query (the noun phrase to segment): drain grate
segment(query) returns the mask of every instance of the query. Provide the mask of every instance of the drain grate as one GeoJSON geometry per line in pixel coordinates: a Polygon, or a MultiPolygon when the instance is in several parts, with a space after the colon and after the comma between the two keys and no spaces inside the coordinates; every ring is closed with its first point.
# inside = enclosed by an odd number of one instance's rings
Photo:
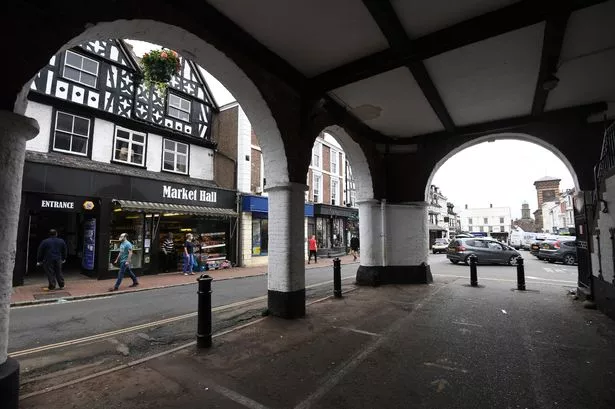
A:
{"type": "Polygon", "coordinates": [[[49,299],[62,298],[71,296],[70,292],[64,291],[49,291],[49,292],[33,294],[33,297],[37,300],[49,299]]]}

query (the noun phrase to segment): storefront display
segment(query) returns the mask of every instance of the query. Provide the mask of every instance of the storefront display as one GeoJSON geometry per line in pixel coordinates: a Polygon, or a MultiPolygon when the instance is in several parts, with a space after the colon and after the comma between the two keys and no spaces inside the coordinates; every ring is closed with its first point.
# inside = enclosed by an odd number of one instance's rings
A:
{"type": "Polygon", "coordinates": [[[314,205],[315,220],[315,233],[319,250],[319,255],[325,257],[332,257],[347,254],[351,234],[358,234],[358,210],[353,208],[320,204],[314,205]]]}
{"type": "Polygon", "coordinates": [[[143,255],[144,215],[139,213],[129,212],[117,212],[115,208],[110,231],[109,250],[109,271],[115,271],[119,270],[119,265],[114,262],[118,258],[121,241],[119,240],[120,234],[127,233],[127,240],[131,242],[132,246],[131,269],[141,269],[143,265],[143,255]]]}
{"type": "Polygon", "coordinates": [[[252,256],[268,256],[268,219],[261,216],[260,217],[253,213],[252,228],[252,256]]]}

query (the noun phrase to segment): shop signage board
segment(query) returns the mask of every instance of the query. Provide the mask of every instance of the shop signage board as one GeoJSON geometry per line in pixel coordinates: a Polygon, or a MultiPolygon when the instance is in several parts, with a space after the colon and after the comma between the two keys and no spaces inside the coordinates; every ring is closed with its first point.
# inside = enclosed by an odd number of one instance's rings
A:
{"type": "Polygon", "coordinates": [[[189,189],[185,187],[178,188],[171,185],[162,185],[162,197],[168,199],[176,199],[187,200],[195,202],[203,202],[215,204],[217,203],[217,192],[200,189],[189,189]]]}

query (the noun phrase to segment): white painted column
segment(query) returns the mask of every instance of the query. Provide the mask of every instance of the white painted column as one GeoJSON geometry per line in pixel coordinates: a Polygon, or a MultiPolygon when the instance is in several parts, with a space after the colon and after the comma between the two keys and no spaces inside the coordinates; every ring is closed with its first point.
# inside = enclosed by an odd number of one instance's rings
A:
{"type": "Polygon", "coordinates": [[[0,194],[2,198],[0,202],[0,240],[1,244],[0,249],[0,364],[4,363],[7,359],[10,302],[12,291],[12,276],[15,262],[16,242],[21,195],[26,141],[35,137],[39,131],[38,123],[34,119],[6,111],[0,111],[0,194]]]}
{"type": "Polygon", "coordinates": [[[268,279],[268,306],[270,314],[286,318],[297,318],[305,315],[305,279],[304,246],[305,229],[304,214],[304,193],[307,188],[305,184],[291,183],[271,187],[267,189],[269,200],[269,256],[268,279]]]}
{"type": "Polygon", "coordinates": [[[358,203],[359,209],[361,264],[357,273],[357,283],[361,285],[374,285],[392,283],[427,283],[433,281],[428,264],[428,229],[427,204],[423,202],[392,204],[375,200],[369,200],[358,203]]]}

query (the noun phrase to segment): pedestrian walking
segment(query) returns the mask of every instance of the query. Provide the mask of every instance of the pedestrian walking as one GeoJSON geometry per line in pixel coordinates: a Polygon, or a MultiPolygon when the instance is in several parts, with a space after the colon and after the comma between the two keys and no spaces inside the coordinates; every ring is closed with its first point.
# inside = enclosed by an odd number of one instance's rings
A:
{"type": "Polygon", "coordinates": [[[131,259],[133,252],[133,245],[128,239],[127,233],[122,233],[119,238],[120,242],[121,242],[118,255],[114,263],[115,264],[119,263],[119,268],[117,280],[113,288],[108,291],[117,291],[119,288],[126,272],[127,272],[133,282],[129,287],[135,287],[139,285],[139,283],[136,276],[131,269],[130,264],[131,259]]]}
{"type": "Polygon", "coordinates": [[[354,234],[350,241],[351,254],[353,255],[355,261],[357,260],[357,256],[359,251],[359,244],[360,246],[359,238],[355,235],[354,234]]]}
{"type": "Polygon", "coordinates": [[[65,285],[62,270],[62,265],[65,263],[67,255],[67,247],[65,241],[58,237],[58,232],[54,229],[49,230],[49,237],[43,240],[38,247],[37,256],[37,264],[38,266],[42,265],[48,281],[48,286],[43,288],[44,291],[54,290],[57,282],[59,289],[63,289],[65,285]]]}
{"type": "Polygon", "coordinates": [[[186,240],[184,244],[184,258],[183,271],[184,275],[194,275],[193,269],[194,257],[194,249],[193,236],[190,232],[186,236],[186,240]]]}
{"type": "Polygon", "coordinates": [[[308,245],[309,253],[308,264],[310,264],[312,256],[314,257],[315,263],[317,263],[317,243],[316,239],[314,235],[312,235],[310,239],[308,241],[308,245]]]}
{"type": "Polygon", "coordinates": [[[169,232],[163,242],[161,248],[163,253],[163,257],[162,270],[166,273],[170,272],[171,270],[175,270],[176,266],[175,262],[175,248],[173,238],[173,233],[169,232]]]}

